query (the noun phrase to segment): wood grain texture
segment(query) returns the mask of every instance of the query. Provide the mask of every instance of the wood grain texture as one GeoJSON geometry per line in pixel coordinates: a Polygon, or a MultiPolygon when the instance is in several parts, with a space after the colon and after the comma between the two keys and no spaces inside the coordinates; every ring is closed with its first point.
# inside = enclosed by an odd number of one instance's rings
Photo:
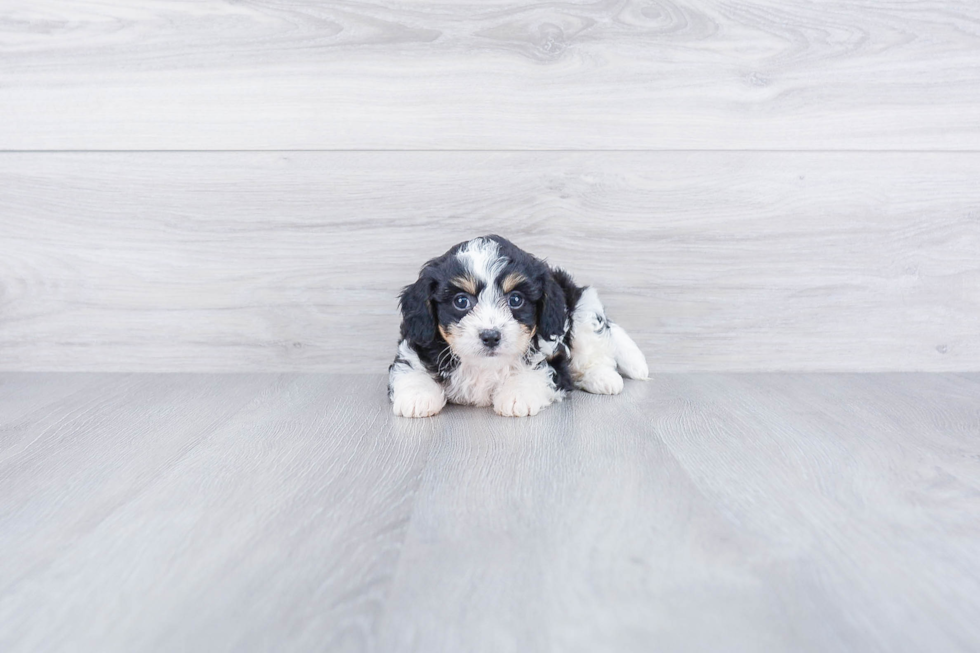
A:
{"type": "Polygon", "coordinates": [[[398,323],[395,295],[415,278],[420,264],[461,240],[495,231],[572,272],[579,282],[596,285],[611,315],[638,340],[654,370],[976,371],[980,365],[980,155],[963,153],[397,153],[10,153],[0,156],[0,369],[83,371],[383,371],[392,358],[398,323]]]}
{"type": "Polygon", "coordinates": [[[358,2],[145,0],[125,3],[70,0],[6,0],[0,19],[0,149],[765,149],[980,149],[980,6],[972,0],[818,3],[807,0],[589,1],[523,3],[510,0],[481,3],[358,2]]]}
{"type": "Polygon", "coordinates": [[[648,383],[629,382],[619,398],[575,394],[532,419],[498,419],[487,409],[449,407],[437,418],[417,421],[390,418],[383,375],[80,375],[0,374],[0,646],[5,652],[77,650],[120,651],[553,651],[972,651],[980,647],[980,375],[656,374],[648,383]],[[11,412],[10,393],[41,409],[11,412]]]}
{"type": "MultiPolygon", "coordinates": [[[[81,650],[353,650],[369,642],[396,562],[427,450],[432,423],[397,421],[390,415],[383,378],[164,375],[123,377],[108,385],[103,381],[44,410],[10,419],[0,413],[0,542],[0,646],[4,651],[81,650]]],[[[1,387],[23,383],[61,385],[61,376],[3,376],[1,387]]]]}
{"type": "Polygon", "coordinates": [[[931,376],[656,375],[650,383],[628,383],[624,397],[610,398],[579,394],[535,420],[487,420],[460,408],[446,416],[450,432],[434,443],[382,627],[382,650],[751,651],[972,650],[980,638],[980,528],[973,517],[980,506],[978,443],[980,408],[976,383],[931,376]]]}

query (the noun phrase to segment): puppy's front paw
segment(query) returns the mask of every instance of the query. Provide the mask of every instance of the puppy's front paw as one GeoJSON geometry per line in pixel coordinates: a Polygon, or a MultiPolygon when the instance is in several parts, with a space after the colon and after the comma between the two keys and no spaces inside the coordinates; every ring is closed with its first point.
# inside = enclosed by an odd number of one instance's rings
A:
{"type": "Polygon", "coordinates": [[[579,380],[576,385],[580,388],[590,393],[608,395],[619,394],[624,389],[624,382],[622,376],[613,369],[606,367],[601,367],[588,370],[579,380]]]}
{"type": "Polygon", "coordinates": [[[494,398],[493,407],[495,412],[501,416],[516,417],[533,416],[550,403],[513,389],[504,388],[498,391],[494,398]]]}
{"type": "Polygon", "coordinates": [[[432,416],[439,413],[446,403],[445,394],[437,387],[438,392],[433,390],[407,389],[397,392],[393,398],[393,414],[404,417],[417,418],[432,416]]]}

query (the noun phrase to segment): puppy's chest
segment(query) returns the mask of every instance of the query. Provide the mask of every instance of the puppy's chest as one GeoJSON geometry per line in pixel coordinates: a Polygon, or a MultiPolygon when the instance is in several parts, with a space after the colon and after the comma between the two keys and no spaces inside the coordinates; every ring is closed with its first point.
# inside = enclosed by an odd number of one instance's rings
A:
{"type": "Polygon", "coordinates": [[[480,406],[492,406],[494,393],[516,370],[510,365],[491,366],[485,365],[467,365],[463,364],[456,368],[447,378],[445,390],[447,399],[453,403],[480,406]]]}

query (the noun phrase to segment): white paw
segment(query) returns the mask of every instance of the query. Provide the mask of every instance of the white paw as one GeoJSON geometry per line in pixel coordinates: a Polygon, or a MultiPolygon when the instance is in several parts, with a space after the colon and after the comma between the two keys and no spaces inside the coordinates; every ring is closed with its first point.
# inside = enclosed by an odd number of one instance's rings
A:
{"type": "Polygon", "coordinates": [[[581,389],[594,394],[602,394],[607,395],[618,394],[623,390],[624,384],[623,378],[614,369],[606,367],[589,369],[579,380],[576,385],[581,389]]]}
{"type": "Polygon", "coordinates": [[[611,327],[611,334],[614,344],[616,362],[621,373],[631,379],[646,380],[649,376],[649,369],[643,353],[622,328],[614,324],[611,327]]]}
{"type": "Polygon", "coordinates": [[[620,371],[626,376],[633,379],[642,380],[647,380],[649,377],[649,371],[648,366],[642,354],[637,350],[638,357],[627,357],[621,358],[617,357],[617,363],[620,371]]]}
{"type": "Polygon", "coordinates": [[[427,390],[405,389],[395,393],[393,400],[393,414],[404,417],[417,418],[432,416],[439,413],[446,403],[445,395],[440,388],[436,388],[437,392],[433,390],[427,390]]]}
{"type": "Polygon", "coordinates": [[[494,398],[493,407],[495,412],[501,416],[514,417],[535,416],[539,411],[550,403],[535,397],[524,394],[514,390],[506,389],[500,389],[494,398]]]}

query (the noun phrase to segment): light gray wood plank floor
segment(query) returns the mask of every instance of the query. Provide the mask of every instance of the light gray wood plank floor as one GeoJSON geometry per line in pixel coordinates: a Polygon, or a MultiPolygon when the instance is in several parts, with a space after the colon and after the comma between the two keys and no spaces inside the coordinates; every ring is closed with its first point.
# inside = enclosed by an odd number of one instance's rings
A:
{"type": "Polygon", "coordinates": [[[546,651],[971,651],[980,642],[980,375],[660,374],[645,383],[631,381],[619,398],[576,394],[533,419],[498,419],[484,409],[450,407],[437,418],[415,421],[391,417],[381,375],[148,375],[4,373],[0,380],[0,647],[4,651],[546,651]]]}
{"type": "Polygon", "coordinates": [[[197,0],[4,0],[0,22],[0,149],[675,149],[980,149],[980,5],[974,0],[815,3],[810,0],[598,0],[529,3],[518,0],[420,2],[416,0],[201,2],[197,0]]]}

